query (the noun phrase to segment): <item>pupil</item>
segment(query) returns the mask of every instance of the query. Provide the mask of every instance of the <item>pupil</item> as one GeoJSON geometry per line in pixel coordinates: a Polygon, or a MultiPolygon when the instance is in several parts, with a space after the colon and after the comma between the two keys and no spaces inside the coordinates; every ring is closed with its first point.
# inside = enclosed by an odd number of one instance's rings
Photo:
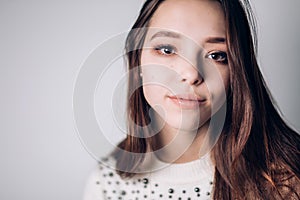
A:
{"type": "Polygon", "coordinates": [[[170,54],[172,52],[168,49],[163,50],[166,52],[164,53],[170,54]]]}

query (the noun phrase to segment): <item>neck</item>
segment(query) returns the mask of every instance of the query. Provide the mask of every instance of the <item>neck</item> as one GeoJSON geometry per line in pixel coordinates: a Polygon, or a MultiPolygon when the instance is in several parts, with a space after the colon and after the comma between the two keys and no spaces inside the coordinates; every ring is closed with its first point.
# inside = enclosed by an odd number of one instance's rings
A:
{"type": "Polygon", "coordinates": [[[170,126],[166,124],[160,132],[155,136],[155,141],[159,141],[154,148],[156,156],[161,160],[165,162],[179,163],[183,163],[192,161],[198,159],[205,154],[201,147],[205,146],[203,143],[206,135],[208,134],[209,121],[204,124],[197,130],[190,131],[177,129],[170,126]]]}

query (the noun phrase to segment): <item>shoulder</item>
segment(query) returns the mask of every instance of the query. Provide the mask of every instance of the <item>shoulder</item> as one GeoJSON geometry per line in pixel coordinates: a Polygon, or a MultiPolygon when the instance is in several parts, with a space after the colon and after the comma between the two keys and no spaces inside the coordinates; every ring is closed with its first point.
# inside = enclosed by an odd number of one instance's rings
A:
{"type": "Polygon", "coordinates": [[[84,191],[84,200],[95,200],[110,199],[117,196],[121,197],[126,194],[126,191],[130,189],[132,185],[129,183],[131,182],[135,183],[136,178],[135,177],[129,180],[126,180],[120,177],[115,167],[116,163],[115,159],[111,157],[107,157],[100,159],[98,163],[94,169],[90,173],[87,179],[84,191]]]}
{"type": "Polygon", "coordinates": [[[107,186],[106,185],[108,177],[111,176],[111,178],[114,174],[117,178],[115,170],[111,169],[109,165],[109,161],[114,161],[110,158],[106,157],[100,160],[97,164],[91,171],[86,180],[83,197],[84,200],[100,200],[105,199],[105,191],[107,186]]]}
{"type": "Polygon", "coordinates": [[[83,197],[83,200],[100,200],[104,199],[103,196],[103,189],[102,184],[100,178],[101,172],[99,168],[99,166],[96,166],[90,173],[86,180],[83,197]]]}

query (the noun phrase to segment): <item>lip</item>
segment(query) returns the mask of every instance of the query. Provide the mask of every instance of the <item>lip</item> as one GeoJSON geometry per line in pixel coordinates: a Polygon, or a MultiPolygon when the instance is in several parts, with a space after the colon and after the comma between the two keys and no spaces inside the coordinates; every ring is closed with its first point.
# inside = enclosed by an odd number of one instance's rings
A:
{"type": "Polygon", "coordinates": [[[171,101],[182,109],[194,109],[200,106],[201,105],[205,104],[206,100],[204,97],[200,97],[192,94],[180,94],[178,95],[168,96],[168,97],[171,101]]]}

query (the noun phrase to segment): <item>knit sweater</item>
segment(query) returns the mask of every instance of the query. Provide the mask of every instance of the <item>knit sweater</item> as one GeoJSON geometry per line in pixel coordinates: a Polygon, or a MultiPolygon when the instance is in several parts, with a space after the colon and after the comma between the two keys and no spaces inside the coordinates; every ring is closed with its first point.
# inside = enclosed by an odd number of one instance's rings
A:
{"type": "Polygon", "coordinates": [[[149,172],[135,175],[133,178],[127,179],[122,179],[115,171],[115,170],[105,164],[113,160],[112,158],[106,158],[103,163],[98,166],[92,172],[87,180],[87,182],[84,193],[84,200],[149,200],[169,199],[184,200],[188,200],[199,199],[204,200],[211,199],[211,194],[213,182],[214,168],[208,154],[197,160],[185,163],[175,164],[165,163],[157,159],[153,159],[149,162],[152,168],[149,172]]]}

